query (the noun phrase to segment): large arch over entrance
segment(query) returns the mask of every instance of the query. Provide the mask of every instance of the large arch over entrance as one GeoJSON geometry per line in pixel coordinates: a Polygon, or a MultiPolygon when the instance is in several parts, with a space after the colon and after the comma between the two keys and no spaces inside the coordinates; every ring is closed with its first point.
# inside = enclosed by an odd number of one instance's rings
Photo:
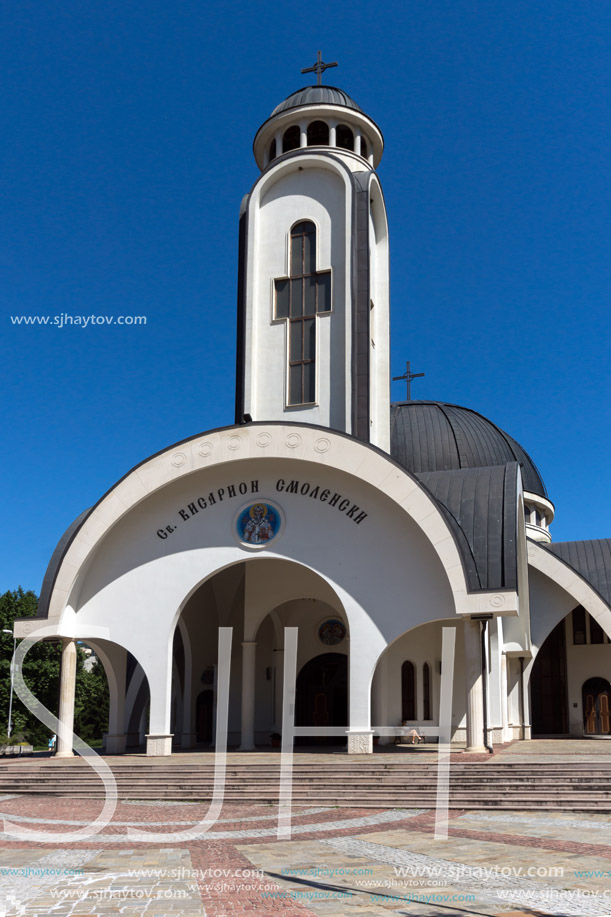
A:
{"type": "MultiPolygon", "coordinates": [[[[166,450],[134,469],[83,518],[61,545],[50,567],[42,610],[60,637],[70,633],[88,642],[101,636],[139,659],[151,692],[147,745],[150,754],[170,754],[172,739],[189,748],[196,742],[196,705],[202,689],[196,645],[197,622],[183,614],[194,594],[215,577],[207,609],[227,604],[213,593],[236,584],[236,568],[244,571],[242,617],[234,619],[234,661],[242,675],[240,742],[243,749],[255,745],[254,682],[258,676],[257,630],[265,618],[286,602],[308,599],[320,600],[343,614],[350,634],[349,727],[362,741],[353,743],[356,751],[370,747],[370,686],[377,657],[406,627],[494,608],[496,613],[516,612],[515,592],[469,593],[455,533],[435,501],[419,482],[374,448],[328,430],[294,424],[255,424],[206,433],[166,450]],[[239,520],[262,502],[272,510],[278,523],[272,541],[247,542],[239,520]],[[372,548],[385,559],[384,569],[372,565],[372,548]],[[180,639],[173,653],[175,628],[182,619],[180,639]]],[[[25,637],[34,623],[19,622],[16,629],[25,637]]],[[[228,625],[218,617],[215,627],[228,625]]]]}

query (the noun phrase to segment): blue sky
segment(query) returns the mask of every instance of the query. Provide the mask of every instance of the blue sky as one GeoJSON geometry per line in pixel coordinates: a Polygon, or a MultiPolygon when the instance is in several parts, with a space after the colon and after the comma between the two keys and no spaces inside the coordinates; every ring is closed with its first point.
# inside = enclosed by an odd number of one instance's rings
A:
{"type": "MultiPolygon", "coordinates": [[[[60,4],[23,0],[0,9],[3,70],[0,161],[0,268],[4,532],[0,588],[38,588],[53,547],[66,526],[138,461],[179,439],[233,421],[238,209],[258,174],[250,148],[255,132],[277,103],[310,80],[299,71],[314,62],[317,49],[340,64],[324,80],[344,88],[381,127],[387,146],[379,171],[387,202],[391,235],[393,375],[401,374],[406,358],[427,375],[413,384],[413,396],[471,406],[497,422],[524,445],[540,468],[558,514],[552,529],[556,541],[611,536],[609,481],[609,301],[611,292],[609,170],[611,5],[594,0],[370,2],[250,3],[66,1],[60,4]],[[17,327],[10,315],[146,315],[146,327],[17,327]]],[[[394,400],[403,398],[403,386],[394,382],[394,400]]]]}

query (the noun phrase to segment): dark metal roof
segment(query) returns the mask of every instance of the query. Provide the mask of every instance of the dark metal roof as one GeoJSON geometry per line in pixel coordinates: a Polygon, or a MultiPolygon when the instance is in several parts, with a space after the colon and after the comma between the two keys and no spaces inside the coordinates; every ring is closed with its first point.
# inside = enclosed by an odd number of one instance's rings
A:
{"type": "Polygon", "coordinates": [[[91,512],[91,508],[81,513],[69,526],[61,537],[55,548],[46,570],[41,588],[38,604],[36,617],[41,618],[46,618],[48,614],[48,607],[55,579],[65,553],[74,535],[91,512]]]}
{"type": "Polygon", "coordinates": [[[341,89],[325,85],[305,87],[293,93],[277,106],[272,112],[272,116],[284,111],[301,106],[317,104],[330,104],[343,106],[361,112],[362,110],[356,102],[341,89]]]}
{"type": "Polygon", "coordinates": [[[544,483],[535,464],[520,444],[489,420],[473,410],[442,402],[411,401],[391,405],[391,455],[403,467],[415,473],[445,471],[493,466],[516,462],[521,466],[524,490],[547,498],[547,493],[544,483]]]}
{"type": "Polygon", "coordinates": [[[583,541],[551,543],[543,546],[562,560],[591,585],[599,594],[607,604],[611,606],[611,539],[600,539],[583,541]]]}
{"type": "Polygon", "coordinates": [[[455,533],[462,555],[470,591],[506,589],[517,589],[518,475],[518,464],[514,462],[490,467],[418,473],[416,477],[445,509],[447,517],[455,533]]]}

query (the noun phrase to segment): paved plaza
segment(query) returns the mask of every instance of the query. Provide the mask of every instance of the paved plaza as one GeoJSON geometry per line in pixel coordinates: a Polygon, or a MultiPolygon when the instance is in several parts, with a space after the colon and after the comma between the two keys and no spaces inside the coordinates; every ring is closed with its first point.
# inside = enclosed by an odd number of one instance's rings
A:
{"type": "MultiPolygon", "coordinates": [[[[102,800],[6,795],[0,798],[0,915],[79,917],[83,915],[190,915],[226,917],[268,912],[305,917],[388,917],[392,914],[419,917],[540,915],[600,917],[611,914],[611,816],[606,812],[450,811],[447,839],[435,838],[435,812],[428,809],[294,807],[289,840],[278,840],[278,806],[226,804],[210,830],[185,839],[183,834],[207,816],[208,803],[119,801],[111,822],[92,838],[52,843],[53,837],[81,831],[102,812],[102,800]],[[50,838],[27,840],[11,836],[8,824],[50,834],[50,838]],[[128,833],[135,828],[163,835],[152,843],[143,842],[128,833]]],[[[568,743],[518,743],[502,751],[503,758],[566,756],[568,743]]],[[[610,752],[608,743],[572,742],[570,754],[595,764],[610,752]]]]}

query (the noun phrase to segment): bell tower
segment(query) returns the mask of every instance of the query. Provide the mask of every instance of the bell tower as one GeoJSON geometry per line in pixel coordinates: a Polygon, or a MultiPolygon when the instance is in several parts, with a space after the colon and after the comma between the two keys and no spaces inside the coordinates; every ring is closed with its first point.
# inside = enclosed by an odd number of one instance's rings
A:
{"type": "Polygon", "coordinates": [[[277,106],[255,135],[253,149],[261,175],[241,204],[240,225],[236,423],[249,414],[253,420],[313,423],[341,431],[389,451],[389,288],[388,231],[384,199],[376,170],[383,153],[383,136],[374,121],[341,89],[320,85],[321,72],[328,67],[319,56],[316,67],[319,85],[299,89],[277,106]]]}

